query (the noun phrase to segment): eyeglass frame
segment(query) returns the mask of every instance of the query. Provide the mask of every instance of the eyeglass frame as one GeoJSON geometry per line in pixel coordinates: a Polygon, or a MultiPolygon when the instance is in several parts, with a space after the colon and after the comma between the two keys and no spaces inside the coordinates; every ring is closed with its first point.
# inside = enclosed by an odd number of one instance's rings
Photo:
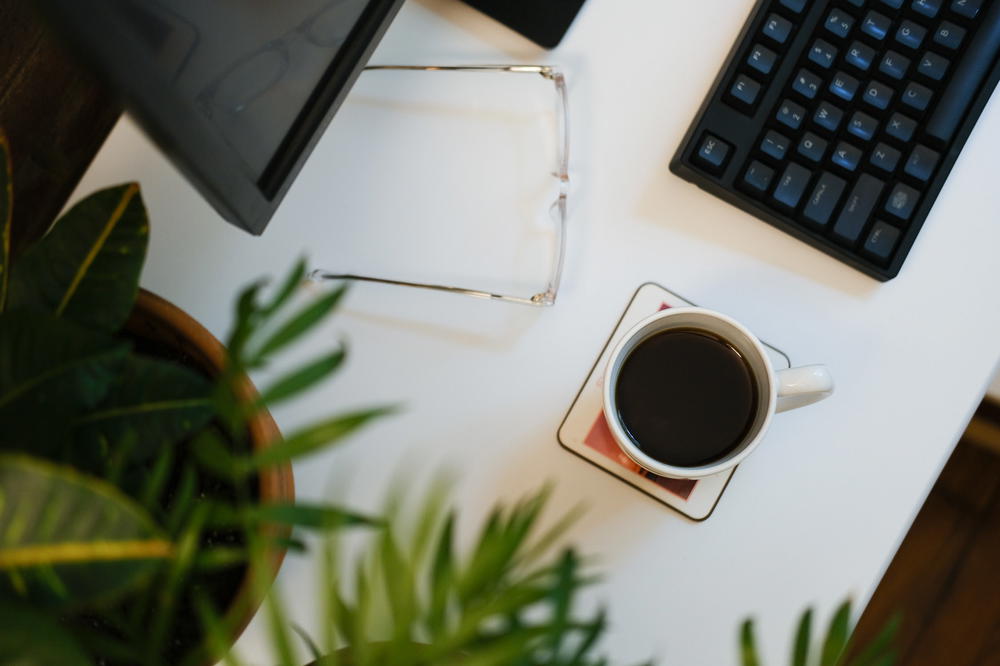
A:
{"type": "Polygon", "coordinates": [[[556,90],[556,119],[557,165],[552,174],[558,180],[558,192],[556,200],[549,206],[549,214],[555,224],[556,239],[553,245],[553,253],[550,273],[544,290],[530,296],[518,296],[489,291],[431,283],[416,282],[354,274],[339,274],[320,269],[313,270],[308,277],[314,281],[339,280],[353,280],[419,288],[465,295],[483,299],[494,300],[533,306],[551,306],[555,304],[561,281],[565,254],[566,238],[567,205],[569,190],[569,138],[567,88],[564,75],[558,67],[550,65],[467,65],[445,66],[397,65],[372,65],[364,67],[364,71],[442,71],[465,72],[501,72],[535,74],[552,81],[556,90]]]}

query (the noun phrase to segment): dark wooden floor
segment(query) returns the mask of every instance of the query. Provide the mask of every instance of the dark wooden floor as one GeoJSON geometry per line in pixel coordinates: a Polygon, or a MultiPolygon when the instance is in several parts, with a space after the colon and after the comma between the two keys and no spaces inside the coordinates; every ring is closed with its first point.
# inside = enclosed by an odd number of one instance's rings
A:
{"type": "Polygon", "coordinates": [[[984,402],[974,418],[920,512],[861,619],[855,636],[860,644],[872,639],[895,611],[901,612],[902,624],[897,643],[901,659],[896,663],[908,666],[1000,666],[1000,407],[984,402]]]}
{"type": "MultiPolygon", "coordinates": [[[[857,635],[861,642],[872,637],[895,610],[903,612],[903,624],[899,638],[900,664],[907,666],[1000,666],[1000,407],[983,405],[967,431],[919,515],[860,622],[857,635]]],[[[14,253],[46,228],[65,201],[120,113],[118,105],[92,74],[61,50],[31,11],[32,0],[1,0],[0,5],[0,125],[10,136],[14,161],[14,253]]]]}

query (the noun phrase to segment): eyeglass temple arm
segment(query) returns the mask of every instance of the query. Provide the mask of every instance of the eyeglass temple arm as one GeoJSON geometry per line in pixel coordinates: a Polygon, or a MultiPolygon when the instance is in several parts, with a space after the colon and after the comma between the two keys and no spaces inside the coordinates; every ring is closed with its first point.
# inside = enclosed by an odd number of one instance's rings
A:
{"type": "Polygon", "coordinates": [[[423,283],[382,278],[352,274],[342,274],[332,273],[319,268],[311,272],[308,277],[313,281],[340,280],[349,280],[371,282],[399,286],[412,287],[465,295],[488,300],[497,300],[528,305],[541,306],[549,306],[554,304],[553,294],[549,291],[536,294],[530,298],[526,298],[507,295],[486,291],[428,283],[423,283]]]}

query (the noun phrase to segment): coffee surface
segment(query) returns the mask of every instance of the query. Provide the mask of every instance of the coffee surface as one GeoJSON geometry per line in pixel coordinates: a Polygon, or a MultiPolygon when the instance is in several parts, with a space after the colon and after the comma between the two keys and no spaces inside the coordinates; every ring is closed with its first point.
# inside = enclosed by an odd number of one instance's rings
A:
{"type": "Polygon", "coordinates": [[[620,420],[639,449],[658,461],[675,466],[692,467],[708,464],[723,458],[741,444],[752,426],[757,409],[757,390],[750,367],[740,353],[725,341],[711,333],[694,329],[672,329],[654,335],[643,341],[628,354],[619,373],[615,395],[620,420]]]}

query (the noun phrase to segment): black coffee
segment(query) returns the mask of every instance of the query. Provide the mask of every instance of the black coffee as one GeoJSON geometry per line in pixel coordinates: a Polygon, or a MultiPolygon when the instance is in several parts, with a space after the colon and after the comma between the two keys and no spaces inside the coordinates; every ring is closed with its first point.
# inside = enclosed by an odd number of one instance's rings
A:
{"type": "Polygon", "coordinates": [[[643,341],[629,353],[619,372],[615,396],[620,420],[638,448],[651,457],[666,464],[682,467],[700,466],[721,459],[743,442],[753,423],[757,409],[757,391],[751,370],[743,356],[725,341],[708,332],[694,329],[672,329],[654,335],[643,341]]]}

